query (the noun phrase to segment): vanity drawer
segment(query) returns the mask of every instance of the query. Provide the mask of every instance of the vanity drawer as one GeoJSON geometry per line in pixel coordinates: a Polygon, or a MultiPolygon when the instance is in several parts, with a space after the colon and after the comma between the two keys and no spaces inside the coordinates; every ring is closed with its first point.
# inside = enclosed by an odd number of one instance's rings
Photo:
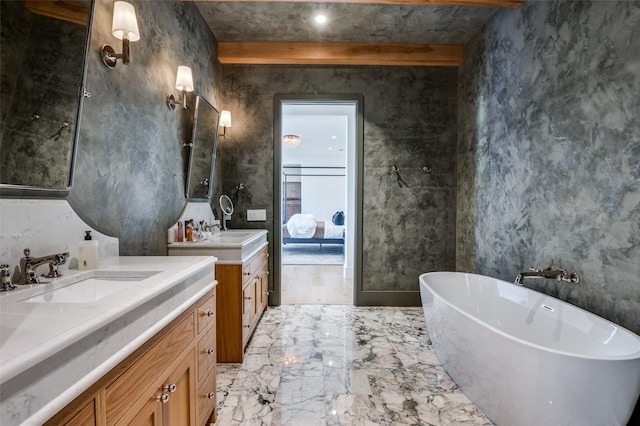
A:
{"type": "Polygon", "coordinates": [[[215,364],[217,355],[215,348],[216,348],[216,337],[213,330],[206,333],[199,339],[197,351],[198,355],[198,376],[201,381],[203,376],[210,368],[212,364],[215,364]]]}
{"type": "Polygon", "coordinates": [[[217,403],[216,384],[216,372],[215,361],[212,366],[214,367],[207,371],[205,378],[200,380],[200,386],[198,390],[197,413],[198,425],[202,425],[206,424],[209,417],[213,414],[212,422],[215,422],[215,411],[217,403]]]}
{"type": "Polygon", "coordinates": [[[268,252],[268,248],[266,245],[263,249],[246,262],[243,266],[243,280],[245,282],[262,269],[263,264],[267,262],[268,252]]]}
{"type": "Polygon", "coordinates": [[[216,303],[214,294],[209,298],[202,303],[196,310],[197,322],[197,331],[199,335],[202,331],[207,329],[215,324],[216,317],[215,312],[216,303]]]}
{"type": "Polygon", "coordinates": [[[176,355],[182,352],[195,340],[195,326],[193,313],[182,321],[161,340],[147,352],[133,365],[106,388],[106,410],[107,424],[115,424],[120,417],[153,386],[158,379],[175,359],[176,355]]]}

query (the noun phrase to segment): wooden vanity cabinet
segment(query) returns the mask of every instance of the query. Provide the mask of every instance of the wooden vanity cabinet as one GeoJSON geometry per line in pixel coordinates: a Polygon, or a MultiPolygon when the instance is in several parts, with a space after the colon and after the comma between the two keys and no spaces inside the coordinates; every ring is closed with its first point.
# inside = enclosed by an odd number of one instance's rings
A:
{"type": "Polygon", "coordinates": [[[217,315],[218,315],[216,336],[217,340],[217,362],[242,362],[245,348],[263,312],[268,308],[268,249],[266,245],[250,258],[241,264],[216,264],[216,275],[218,282],[217,315]]]}
{"type": "Polygon", "coordinates": [[[76,426],[147,425],[161,426],[186,425],[201,426],[215,422],[216,394],[215,360],[216,356],[216,289],[213,290],[164,328],[156,335],[46,423],[45,426],[62,425],[76,426]]]}

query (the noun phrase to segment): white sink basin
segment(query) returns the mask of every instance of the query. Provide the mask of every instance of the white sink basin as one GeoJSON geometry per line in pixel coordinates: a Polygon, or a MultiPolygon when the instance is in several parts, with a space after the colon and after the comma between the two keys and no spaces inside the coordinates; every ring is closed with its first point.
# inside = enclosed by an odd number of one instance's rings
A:
{"type": "Polygon", "coordinates": [[[90,303],[98,301],[115,293],[125,291],[130,287],[138,285],[145,280],[158,272],[137,271],[129,276],[124,276],[120,273],[113,276],[108,276],[108,272],[94,271],[90,276],[84,276],[78,280],[73,280],[68,284],[58,288],[46,290],[40,294],[21,300],[20,302],[27,303],[90,303]]]}

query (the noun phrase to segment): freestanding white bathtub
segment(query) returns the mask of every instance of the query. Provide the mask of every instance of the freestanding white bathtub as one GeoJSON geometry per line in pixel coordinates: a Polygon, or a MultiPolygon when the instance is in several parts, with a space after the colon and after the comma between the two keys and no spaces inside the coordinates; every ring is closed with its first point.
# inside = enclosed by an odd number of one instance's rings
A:
{"type": "Polygon", "coordinates": [[[420,275],[421,297],[427,326],[436,355],[461,390],[496,424],[508,426],[572,425],[581,426],[626,425],[640,393],[640,337],[616,324],[555,298],[508,282],[480,275],[449,272],[435,272],[420,275]]]}

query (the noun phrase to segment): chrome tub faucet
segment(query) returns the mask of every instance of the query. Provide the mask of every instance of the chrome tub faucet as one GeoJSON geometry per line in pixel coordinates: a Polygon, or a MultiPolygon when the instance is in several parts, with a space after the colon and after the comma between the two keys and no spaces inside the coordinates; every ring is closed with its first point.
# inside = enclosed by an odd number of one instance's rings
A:
{"type": "Polygon", "coordinates": [[[548,278],[555,279],[559,281],[564,281],[574,283],[579,283],[580,278],[578,273],[569,273],[564,269],[555,269],[554,267],[550,267],[545,269],[540,269],[530,268],[530,271],[522,272],[516,276],[514,283],[518,285],[523,285],[524,278],[548,278]]]}
{"type": "Polygon", "coordinates": [[[47,278],[56,278],[61,276],[57,269],[58,265],[65,264],[67,259],[69,256],[69,252],[66,252],[39,257],[31,257],[29,247],[24,250],[24,257],[21,258],[20,263],[20,271],[21,275],[18,284],[30,284],[39,283],[39,279],[35,271],[38,266],[48,263],[49,265],[49,272],[44,276],[47,278]]]}

